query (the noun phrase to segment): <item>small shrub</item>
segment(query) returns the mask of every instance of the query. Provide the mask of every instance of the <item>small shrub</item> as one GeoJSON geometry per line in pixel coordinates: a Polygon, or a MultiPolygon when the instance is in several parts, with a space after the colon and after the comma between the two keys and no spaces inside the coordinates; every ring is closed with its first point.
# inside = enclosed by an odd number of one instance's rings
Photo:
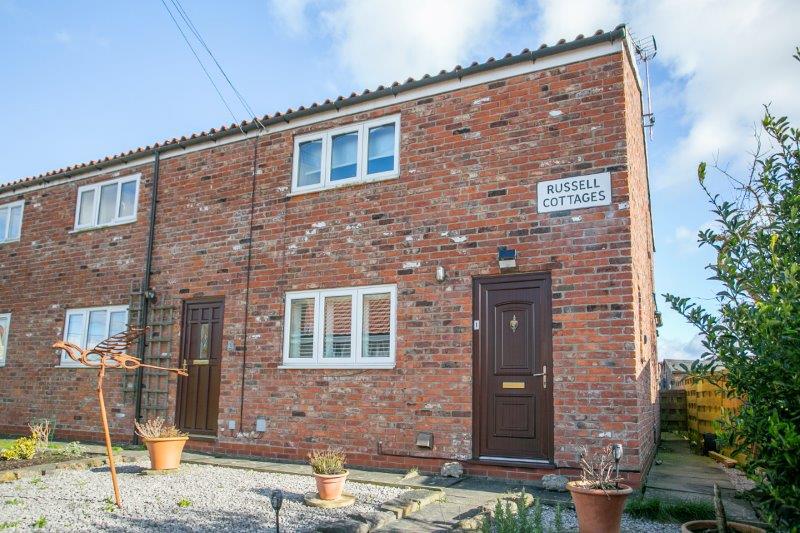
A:
{"type": "Polygon", "coordinates": [[[20,522],[18,521],[13,522],[9,521],[4,521],[6,522],[0,522],[0,530],[11,529],[13,529],[19,526],[20,522]]]}
{"type": "Polygon", "coordinates": [[[44,528],[47,522],[46,518],[44,516],[40,516],[37,520],[33,522],[32,527],[32,528],[37,529],[39,529],[44,528]]]}
{"type": "Polygon", "coordinates": [[[86,452],[85,447],[75,440],[65,445],[50,450],[50,454],[65,458],[75,458],[82,457],[86,452]]]}
{"type": "Polygon", "coordinates": [[[190,506],[192,504],[190,500],[186,499],[181,499],[181,500],[177,502],[177,506],[182,508],[186,508],[190,506]]]}
{"type": "Polygon", "coordinates": [[[164,419],[160,417],[148,420],[142,424],[136,421],[134,423],[137,433],[142,439],[171,438],[188,436],[188,434],[181,431],[173,425],[166,424],[164,419]]]}
{"type": "Polygon", "coordinates": [[[524,491],[513,502],[507,499],[497,499],[493,515],[487,515],[482,524],[483,533],[543,533],[541,502],[537,499],[534,505],[534,512],[529,514],[526,503],[526,495],[524,491]]]}
{"type": "Polygon", "coordinates": [[[16,505],[20,504],[20,502],[19,498],[13,498],[5,501],[5,505],[16,505]]]}
{"type": "Polygon", "coordinates": [[[32,459],[35,455],[37,441],[31,437],[21,437],[13,442],[10,447],[4,450],[0,451],[0,457],[4,460],[27,460],[32,459]]]}
{"type": "Polygon", "coordinates": [[[554,523],[554,528],[556,532],[560,532],[564,530],[563,515],[563,511],[561,503],[557,503],[555,510],[554,523]]]}
{"type": "Polygon", "coordinates": [[[344,466],[346,461],[346,456],[343,452],[329,449],[324,451],[314,450],[308,454],[308,461],[311,466],[314,473],[322,475],[334,475],[341,474],[345,472],[344,466]]]}

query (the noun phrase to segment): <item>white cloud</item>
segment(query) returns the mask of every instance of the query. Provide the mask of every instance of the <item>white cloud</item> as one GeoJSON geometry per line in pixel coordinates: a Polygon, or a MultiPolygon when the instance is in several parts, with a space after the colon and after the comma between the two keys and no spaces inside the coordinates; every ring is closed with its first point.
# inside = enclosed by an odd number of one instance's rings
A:
{"type": "Polygon", "coordinates": [[[679,225],[675,228],[673,236],[667,239],[668,244],[675,244],[681,253],[692,253],[696,252],[700,249],[698,241],[698,235],[700,231],[704,231],[710,229],[717,231],[721,229],[720,224],[714,220],[710,220],[696,228],[690,228],[684,225],[679,225]]]}
{"type": "Polygon", "coordinates": [[[663,337],[658,338],[658,359],[662,360],[666,358],[675,359],[699,359],[705,350],[702,344],[702,338],[698,333],[689,341],[663,337]]]}
{"type": "Polygon", "coordinates": [[[285,24],[286,28],[290,33],[299,34],[306,27],[305,20],[305,12],[312,0],[270,0],[270,7],[276,17],[285,24]]]}
{"type": "Polygon", "coordinates": [[[800,100],[795,97],[800,81],[800,66],[791,56],[797,43],[796,30],[800,25],[800,11],[795,0],[684,0],[680,1],[588,0],[539,0],[540,14],[536,24],[545,42],[551,43],[560,38],[573,39],[579,32],[588,35],[598,28],[609,29],[624,20],[638,36],[655,35],[659,48],[656,60],[667,69],[670,79],[653,87],[656,117],[661,111],[678,109],[685,131],[676,141],[667,158],[670,164],[653,172],[654,188],[663,188],[695,180],[697,163],[702,160],[712,161],[717,157],[723,163],[746,164],[753,146],[753,132],[763,113],[762,105],[772,103],[775,113],[800,118],[800,100]]]}
{"type": "Polygon", "coordinates": [[[616,0],[540,0],[539,5],[541,12],[536,24],[542,42],[551,45],[563,38],[568,41],[573,40],[579,33],[589,37],[598,29],[611,30],[623,21],[622,4],[616,0]]]}
{"type": "Polygon", "coordinates": [[[469,57],[475,46],[486,41],[507,13],[507,9],[501,9],[502,0],[441,0],[434,2],[426,0],[408,0],[401,2],[390,0],[373,0],[366,2],[355,0],[344,0],[320,13],[320,20],[333,39],[335,55],[340,63],[350,71],[355,81],[363,87],[372,87],[378,84],[385,84],[411,76],[417,78],[426,73],[434,73],[444,68],[449,68],[469,57]]]}
{"type": "MultiPolygon", "coordinates": [[[[742,164],[749,161],[748,151],[753,149],[753,131],[763,112],[762,105],[772,103],[776,113],[800,117],[800,101],[796,97],[796,89],[800,81],[800,65],[791,57],[796,43],[796,28],[800,26],[800,10],[794,0],[749,0],[707,1],[688,1],[635,3],[625,6],[633,27],[640,35],[655,34],[659,45],[658,61],[667,68],[672,79],[679,82],[679,100],[688,129],[675,143],[668,166],[654,173],[655,187],[661,188],[694,180],[697,163],[701,160],[713,161],[717,155],[722,163],[742,164]]],[[[673,99],[675,95],[660,95],[658,87],[654,87],[657,118],[659,99],[673,99]]]]}

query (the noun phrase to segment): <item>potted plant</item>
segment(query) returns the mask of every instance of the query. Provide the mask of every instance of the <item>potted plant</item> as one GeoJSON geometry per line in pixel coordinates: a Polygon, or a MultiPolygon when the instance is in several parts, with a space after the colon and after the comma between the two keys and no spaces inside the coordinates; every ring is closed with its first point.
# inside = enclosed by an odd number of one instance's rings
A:
{"type": "Polygon", "coordinates": [[[346,455],[339,451],[329,449],[324,451],[314,450],[308,454],[308,461],[312,468],[316,483],[319,498],[323,500],[337,500],[342,494],[344,485],[348,472],[344,467],[346,460],[346,455]]]}
{"type": "Polygon", "coordinates": [[[613,447],[607,447],[602,452],[590,457],[585,450],[581,453],[580,463],[582,470],[581,480],[568,482],[567,488],[570,492],[574,503],[578,520],[580,533],[600,533],[619,532],[622,514],[627,497],[632,493],[632,487],[621,483],[618,474],[618,463],[621,456],[621,448],[618,444],[613,447]]]}
{"type": "Polygon", "coordinates": [[[716,520],[698,520],[687,522],[682,524],[681,529],[681,533],[765,533],[764,529],[754,526],[737,522],[729,522],[727,520],[718,485],[714,483],[714,503],[716,520]]]}
{"type": "Polygon", "coordinates": [[[143,440],[148,450],[152,470],[164,470],[177,469],[180,465],[182,451],[189,435],[181,431],[173,425],[166,425],[163,418],[159,417],[154,419],[147,420],[144,424],[135,423],[137,433],[143,440]]]}

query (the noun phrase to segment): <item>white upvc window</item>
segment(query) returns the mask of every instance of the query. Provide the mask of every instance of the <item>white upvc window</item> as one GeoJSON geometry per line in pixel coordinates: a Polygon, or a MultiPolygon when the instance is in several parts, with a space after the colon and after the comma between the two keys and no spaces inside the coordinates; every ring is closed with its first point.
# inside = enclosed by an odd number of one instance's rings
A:
{"type": "MultiPolygon", "coordinates": [[[[128,306],[109,306],[66,310],[63,340],[87,349],[92,348],[102,341],[113,335],[126,331],[128,320],[128,306]]],[[[70,358],[66,353],[61,353],[61,366],[82,366],[70,358]]]]}
{"type": "Polygon", "coordinates": [[[382,285],[350,288],[294,292],[286,293],[284,324],[284,346],[283,367],[298,368],[393,368],[395,363],[396,319],[396,285],[382,285]]]}
{"type": "Polygon", "coordinates": [[[7,357],[8,341],[11,319],[11,313],[4,313],[0,315],[0,367],[5,366],[7,357]]]}
{"type": "Polygon", "coordinates": [[[82,186],[78,190],[75,218],[75,230],[116,225],[135,221],[138,203],[140,174],[133,175],[94,184],[82,186]]]}
{"type": "Polygon", "coordinates": [[[24,206],[24,201],[18,201],[0,205],[0,244],[8,242],[12,242],[20,240],[24,206]]]}
{"type": "Polygon", "coordinates": [[[326,189],[354,183],[392,178],[399,176],[400,114],[296,137],[294,143],[294,152],[292,186],[292,192],[302,192],[326,189]]]}

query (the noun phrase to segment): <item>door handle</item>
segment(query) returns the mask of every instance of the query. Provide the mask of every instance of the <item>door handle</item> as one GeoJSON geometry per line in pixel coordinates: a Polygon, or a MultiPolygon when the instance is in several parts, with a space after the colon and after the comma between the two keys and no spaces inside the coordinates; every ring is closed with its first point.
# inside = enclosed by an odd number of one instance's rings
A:
{"type": "Polygon", "coordinates": [[[547,373],[547,366],[543,364],[543,371],[540,373],[536,373],[531,376],[536,377],[540,376],[543,377],[543,388],[547,390],[547,384],[548,380],[547,373]]]}

